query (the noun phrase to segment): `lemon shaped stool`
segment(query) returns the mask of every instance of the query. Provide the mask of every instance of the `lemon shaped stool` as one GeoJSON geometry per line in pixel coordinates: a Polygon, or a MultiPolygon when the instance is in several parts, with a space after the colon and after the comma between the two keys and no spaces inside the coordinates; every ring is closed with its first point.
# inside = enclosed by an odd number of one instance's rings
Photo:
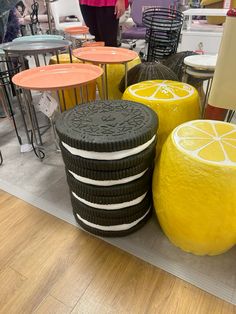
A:
{"type": "MultiPolygon", "coordinates": [[[[61,91],[59,91],[59,94],[61,111],[67,110],[82,102],[80,92],[80,88],[72,88],[64,90],[64,97],[66,105],[65,107],[64,103],[63,96],[61,91]],[[77,101],[76,103],[75,91],[76,90],[77,101]]],[[[87,91],[85,85],[81,88],[83,99],[87,101],[87,93],[88,95],[88,101],[92,101],[96,99],[96,82],[91,82],[87,84],[87,91]]],[[[58,55],[59,61],[59,63],[70,63],[70,58],[69,54],[60,54],[58,55]]],[[[57,56],[52,56],[50,59],[50,64],[57,64],[57,56]]],[[[72,62],[75,63],[81,63],[81,61],[76,58],[72,56],[72,62]]]]}
{"type": "MultiPolygon", "coordinates": [[[[119,85],[121,80],[125,74],[125,66],[122,64],[107,64],[107,72],[108,92],[108,98],[111,100],[117,99],[121,99],[123,94],[121,93],[119,89],[119,85]]],[[[127,63],[127,70],[131,69],[132,68],[136,65],[141,63],[140,57],[136,57],[135,59],[127,63]]],[[[100,77],[97,81],[99,94],[99,95],[102,100],[103,96],[102,80],[100,77]]]]}
{"type": "Polygon", "coordinates": [[[132,85],[127,88],[124,93],[122,99],[135,101],[141,103],[150,107],[157,113],[159,120],[158,141],[157,152],[158,154],[167,137],[175,127],[183,123],[200,117],[200,103],[198,93],[196,89],[190,85],[181,82],[166,80],[149,80],[132,85]]]}
{"type": "Polygon", "coordinates": [[[236,244],[236,125],[214,120],[195,120],[183,124],[174,129],[163,146],[158,162],[155,166],[152,184],[154,207],[161,226],[170,241],[183,250],[199,255],[215,255],[223,253],[236,244]]]}

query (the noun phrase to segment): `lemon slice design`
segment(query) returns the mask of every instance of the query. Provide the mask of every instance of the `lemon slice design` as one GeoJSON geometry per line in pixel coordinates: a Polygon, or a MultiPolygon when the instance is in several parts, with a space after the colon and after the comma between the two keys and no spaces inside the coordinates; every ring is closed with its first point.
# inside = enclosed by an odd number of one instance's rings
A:
{"type": "Polygon", "coordinates": [[[200,255],[215,255],[223,253],[236,244],[236,125],[224,122],[211,120],[193,120],[185,123],[175,128],[163,146],[159,159],[155,166],[152,186],[154,206],[161,226],[170,241],[185,251],[200,255]]]}
{"type": "Polygon", "coordinates": [[[175,101],[180,99],[182,100],[189,97],[193,95],[195,91],[194,87],[183,83],[172,81],[164,80],[166,81],[156,80],[145,81],[137,84],[132,85],[129,89],[130,94],[136,97],[147,100],[159,100],[157,101],[165,100],[163,101],[170,100],[175,101]]]}
{"type": "Polygon", "coordinates": [[[190,85],[180,82],[165,80],[150,80],[148,81],[141,82],[128,87],[123,95],[122,99],[134,101],[141,103],[150,107],[157,113],[159,120],[158,140],[157,149],[158,154],[165,140],[175,127],[187,121],[198,119],[200,116],[200,106],[198,93],[195,88],[190,85]]]}
{"type": "Polygon", "coordinates": [[[176,128],[172,135],[175,143],[179,149],[183,151],[192,157],[196,158],[204,162],[223,165],[224,166],[236,166],[236,126],[232,124],[227,124],[223,122],[210,120],[196,120],[184,124],[176,128]]]}

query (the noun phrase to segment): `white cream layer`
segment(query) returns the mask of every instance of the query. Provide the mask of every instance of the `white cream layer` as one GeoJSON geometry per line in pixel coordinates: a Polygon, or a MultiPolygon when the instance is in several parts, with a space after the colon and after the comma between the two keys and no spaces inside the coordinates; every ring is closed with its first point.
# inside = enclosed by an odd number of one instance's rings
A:
{"type": "Polygon", "coordinates": [[[100,152],[90,151],[74,148],[63,142],[62,143],[63,146],[72,154],[76,156],[78,156],[89,159],[100,160],[117,160],[137,154],[143,151],[144,150],[155,141],[156,135],[154,135],[150,140],[143,144],[138,146],[131,149],[123,150],[112,152],[100,152]]]}
{"type": "Polygon", "coordinates": [[[138,179],[144,175],[147,170],[146,168],[146,170],[139,174],[132,176],[124,178],[117,180],[96,180],[85,177],[80,176],[69,170],[69,171],[75,179],[81,182],[92,185],[101,186],[110,186],[124,184],[135,180],[138,179]]]}
{"type": "Polygon", "coordinates": [[[133,223],[117,225],[109,226],[98,225],[90,222],[84,219],[78,214],[76,213],[77,216],[79,220],[80,220],[85,224],[90,227],[95,228],[99,230],[108,231],[120,231],[127,230],[131,228],[136,225],[145,218],[150,211],[150,206],[149,208],[145,214],[140,218],[132,222],[133,223]]]}
{"type": "Polygon", "coordinates": [[[147,192],[135,199],[127,202],[112,204],[102,204],[92,203],[84,199],[77,196],[77,194],[72,191],[73,196],[79,200],[81,202],[89,206],[97,209],[114,210],[121,209],[132,206],[136,205],[142,202],[145,197],[147,193],[147,192]]]}

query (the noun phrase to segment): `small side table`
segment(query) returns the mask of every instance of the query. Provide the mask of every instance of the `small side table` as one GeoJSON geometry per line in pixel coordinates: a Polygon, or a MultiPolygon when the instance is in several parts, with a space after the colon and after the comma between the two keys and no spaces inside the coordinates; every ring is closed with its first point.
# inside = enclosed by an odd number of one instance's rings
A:
{"type": "Polygon", "coordinates": [[[24,65],[24,57],[29,56],[34,56],[36,67],[40,66],[39,57],[39,55],[44,55],[48,53],[50,53],[58,56],[60,52],[67,50],[71,56],[71,48],[72,44],[70,41],[66,40],[51,40],[51,41],[40,39],[41,40],[31,41],[27,42],[27,44],[23,41],[12,42],[5,45],[1,48],[5,51],[6,58],[11,57],[15,57],[19,58],[21,63],[24,65]]]}
{"type": "Polygon", "coordinates": [[[107,67],[108,64],[124,64],[125,70],[125,87],[127,87],[127,74],[128,70],[127,63],[133,60],[138,57],[138,54],[134,51],[128,49],[122,48],[110,47],[104,46],[106,47],[86,47],[80,48],[73,50],[73,55],[77,58],[85,62],[91,62],[97,65],[101,64],[103,68],[104,72],[103,79],[103,99],[109,99],[108,90],[107,67]]]}
{"type": "Polygon", "coordinates": [[[82,46],[83,44],[92,40],[96,37],[95,36],[90,34],[89,32],[89,28],[86,26],[75,26],[73,27],[69,27],[65,28],[64,32],[69,36],[69,41],[70,39],[73,43],[74,48],[78,47],[77,48],[82,46]],[[79,42],[79,45],[77,45],[77,42],[79,42]]]}
{"type": "MultiPolygon", "coordinates": [[[[90,82],[94,81],[103,74],[103,70],[99,67],[94,65],[88,64],[79,64],[71,63],[69,64],[60,64],[52,65],[41,67],[34,68],[27,70],[21,72],[15,75],[12,80],[14,84],[22,88],[24,93],[28,114],[30,120],[30,124],[32,129],[33,139],[36,144],[36,149],[37,155],[41,160],[42,158],[39,151],[38,142],[37,133],[39,134],[38,128],[35,124],[33,112],[34,112],[30,90],[49,91],[57,91],[75,87],[81,87],[88,84],[90,82]]],[[[52,131],[55,131],[54,126],[52,131]]],[[[52,120],[51,122],[52,126],[53,126],[52,120]]]]}
{"type": "Polygon", "coordinates": [[[187,82],[188,80],[188,76],[191,76],[202,80],[206,80],[207,84],[205,96],[202,105],[202,117],[204,116],[205,110],[209,95],[211,87],[217,60],[217,55],[193,55],[191,56],[185,57],[184,62],[185,67],[184,72],[184,76],[183,81],[187,82]]]}
{"type": "MultiPolygon", "coordinates": [[[[2,45],[2,49],[4,50],[5,54],[6,60],[11,60],[12,57],[18,59],[21,64],[21,70],[25,70],[26,66],[25,61],[25,57],[33,55],[36,67],[40,67],[40,61],[39,57],[41,54],[44,58],[44,63],[46,66],[46,60],[45,55],[48,54],[56,55],[59,64],[59,54],[64,51],[68,51],[72,62],[72,57],[71,48],[72,42],[65,40],[58,40],[54,39],[49,41],[46,36],[44,40],[41,38],[37,40],[27,42],[27,43],[23,40],[9,43],[2,45]]],[[[22,102],[21,93],[18,93],[19,97],[18,98],[20,109],[22,108],[22,102]]],[[[37,125],[38,124],[37,117],[35,111],[33,111],[32,114],[37,125]]],[[[22,120],[23,118],[24,125],[26,125],[25,117],[21,109],[22,120]]],[[[28,142],[30,142],[28,135],[28,131],[25,129],[28,142]]],[[[39,138],[41,146],[42,144],[41,136],[39,132],[39,138]]],[[[36,128],[39,130],[39,127],[36,128]]]]}

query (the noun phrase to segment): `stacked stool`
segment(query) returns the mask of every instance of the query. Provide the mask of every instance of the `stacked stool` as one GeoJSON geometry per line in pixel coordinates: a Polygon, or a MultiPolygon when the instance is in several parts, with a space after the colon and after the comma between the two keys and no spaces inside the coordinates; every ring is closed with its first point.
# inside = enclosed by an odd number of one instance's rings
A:
{"type": "Polygon", "coordinates": [[[154,111],[147,107],[140,104],[128,101],[118,100],[114,101],[96,101],[78,106],[73,109],[63,113],[56,122],[56,127],[60,141],[61,150],[66,169],[67,179],[70,189],[74,215],[78,223],[86,230],[92,233],[103,236],[123,236],[140,228],[150,217],[152,210],[151,182],[152,178],[153,163],[155,156],[156,134],[158,126],[158,120],[154,111]]]}
{"type": "Polygon", "coordinates": [[[207,82],[206,90],[204,99],[202,99],[202,117],[204,117],[205,113],[206,106],[208,102],[208,99],[211,87],[215,69],[217,59],[217,55],[191,55],[193,56],[189,56],[185,57],[184,62],[185,67],[184,68],[184,72],[183,81],[188,81],[188,77],[189,77],[201,80],[207,82]]]}
{"type": "Polygon", "coordinates": [[[226,251],[236,244],[236,195],[235,191],[236,183],[236,125],[214,120],[194,120],[183,124],[174,129],[164,145],[159,160],[155,167],[153,178],[153,195],[155,208],[161,227],[171,242],[185,251],[200,255],[216,255],[226,251]]]}

